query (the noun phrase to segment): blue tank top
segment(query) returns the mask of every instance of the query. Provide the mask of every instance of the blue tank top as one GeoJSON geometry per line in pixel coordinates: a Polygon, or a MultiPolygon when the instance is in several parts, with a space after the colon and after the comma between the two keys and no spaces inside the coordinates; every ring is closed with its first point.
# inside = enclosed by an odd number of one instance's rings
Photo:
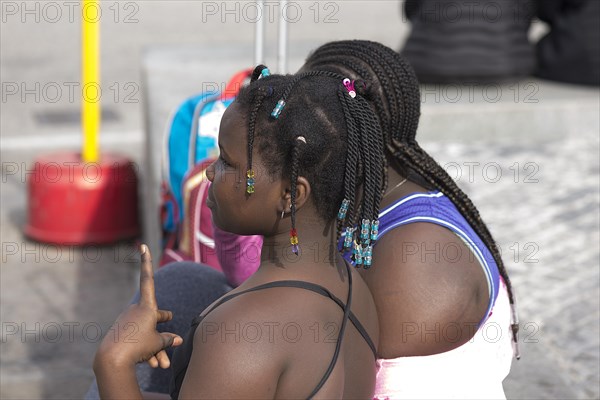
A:
{"type": "MultiPolygon", "coordinates": [[[[425,193],[415,193],[402,198],[380,211],[379,218],[379,238],[383,237],[386,233],[395,228],[404,225],[417,222],[433,223],[447,228],[460,237],[479,262],[486,276],[488,287],[489,301],[487,311],[484,318],[480,323],[484,322],[489,316],[496,300],[500,285],[500,277],[497,265],[490,251],[451,201],[441,192],[436,191],[425,193]]],[[[436,252],[440,251],[446,257],[452,257],[453,251],[446,249],[435,249],[436,252]]],[[[347,252],[343,256],[350,261],[351,253],[347,252]]],[[[342,237],[340,244],[344,242],[342,237]]]]}

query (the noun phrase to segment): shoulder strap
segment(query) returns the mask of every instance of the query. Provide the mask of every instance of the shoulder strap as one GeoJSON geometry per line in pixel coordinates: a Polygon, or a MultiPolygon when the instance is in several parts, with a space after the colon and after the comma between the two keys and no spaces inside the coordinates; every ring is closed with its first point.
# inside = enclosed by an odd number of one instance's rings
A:
{"type": "Polygon", "coordinates": [[[215,304],[212,308],[202,315],[195,318],[191,325],[197,325],[211,312],[216,308],[228,301],[243,294],[276,287],[291,287],[309,290],[322,295],[331,299],[343,309],[344,313],[333,357],[326,371],[320,381],[307,398],[312,399],[316,393],[320,390],[331,374],[338,359],[348,320],[351,320],[359,332],[363,336],[376,358],[376,349],[370,337],[362,325],[351,311],[352,291],[352,274],[349,264],[345,261],[348,277],[348,297],[345,304],[327,289],[319,285],[303,281],[287,280],[270,282],[242,291],[225,296],[215,304]]]}
{"type": "MultiPolygon", "coordinates": [[[[280,281],[276,281],[257,286],[250,289],[226,296],[220,301],[212,307],[209,311],[202,315],[197,317],[192,321],[192,325],[198,325],[207,314],[211,312],[217,307],[225,302],[245,293],[271,288],[280,287],[285,287],[298,288],[308,290],[329,298],[335,302],[340,308],[344,309],[344,304],[342,300],[337,297],[326,288],[322,286],[309,282],[292,280],[284,280],[280,281]]],[[[367,331],[354,313],[350,310],[349,319],[363,338],[371,350],[375,358],[377,358],[377,351],[374,343],[367,331]]]]}
{"type": "Polygon", "coordinates": [[[338,358],[341,347],[342,342],[345,334],[345,331],[349,317],[351,306],[353,285],[352,284],[352,275],[349,264],[345,260],[345,265],[347,270],[348,278],[348,295],[346,303],[343,308],[344,312],[341,327],[339,332],[335,350],[333,357],[325,373],[320,381],[307,398],[312,399],[316,393],[320,390],[331,374],[334,368],[338,358]]]}

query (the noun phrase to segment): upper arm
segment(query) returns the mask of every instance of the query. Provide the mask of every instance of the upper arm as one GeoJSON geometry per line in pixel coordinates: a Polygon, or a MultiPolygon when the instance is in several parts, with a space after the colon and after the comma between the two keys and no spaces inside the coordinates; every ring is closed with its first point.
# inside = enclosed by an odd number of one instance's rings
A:
{"type": "Polygon", "coordinates": [[[269,335],[265,335],[263,329],[269,324],[259,313],[246,311],[252,308],[229,307],[223,310],[219,308],[199,325],[194,336],[193,352],[181,389],[179,398],[239,399],[243,398],[254,399],[266,399],[275,397],[278,379],[284,368],[284,354],[279,347],[269,343],[269,335]]]}
{"type": "Polygon", "coordinates": [[[465,343],[474,335],[478,323],[485,312],[489,300],[486,278],[477,260],[459,237],[446,228],[430,223],[413,223],[392,230],[380,239],[373,253],[373,269],[363,275],[373,294],[380,317],[380,353],[384,358],[435,354],[451,350],[465,343]]]}

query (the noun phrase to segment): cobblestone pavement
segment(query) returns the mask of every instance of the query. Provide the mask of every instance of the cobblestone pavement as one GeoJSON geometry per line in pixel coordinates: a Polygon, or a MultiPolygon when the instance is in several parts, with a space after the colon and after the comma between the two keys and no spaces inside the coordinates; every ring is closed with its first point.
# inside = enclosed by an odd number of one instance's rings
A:
{"type": "Polygon", "coordinates": [[[470,144],[438,144],[423,145],[453,177],[471,197],[501,248],[504,260],[517,294],[522,334],[523,360],[513,363],[513,370],[505,385],[509,397],[524,398],[525,393],[514,393],[510,386],[525,387],[538,384],[532,395],[539,398],[570,396],[597,399],[600,395],[600,327],[599,299],[600,295],[599,206],[599,143],[598,132],[583,132],[579,137],[568,137],[561,141],[536,144],[535,148],[522,146],[518,143],[502,145],[470,144]],[[535,378],[545,378],[546,369],[554,369],[561,375],[568,390],[558,387],[560,383],[535,378]],[[535,357],[545,357],[549,365],[527,359],[528,353],[535,357]]]}

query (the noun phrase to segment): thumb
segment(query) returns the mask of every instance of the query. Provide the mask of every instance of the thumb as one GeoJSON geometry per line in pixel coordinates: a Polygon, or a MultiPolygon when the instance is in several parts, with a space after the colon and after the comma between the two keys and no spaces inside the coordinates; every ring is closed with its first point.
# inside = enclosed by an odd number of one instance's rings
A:
{"type": "Polygon", "coordinates": [[[182,344],[183,340],[180,336],[173,333],[165,332],[159,333],[160,336],[162,341],[162,349],[165,349],[171,347],[176,347],[182,344]]]}

